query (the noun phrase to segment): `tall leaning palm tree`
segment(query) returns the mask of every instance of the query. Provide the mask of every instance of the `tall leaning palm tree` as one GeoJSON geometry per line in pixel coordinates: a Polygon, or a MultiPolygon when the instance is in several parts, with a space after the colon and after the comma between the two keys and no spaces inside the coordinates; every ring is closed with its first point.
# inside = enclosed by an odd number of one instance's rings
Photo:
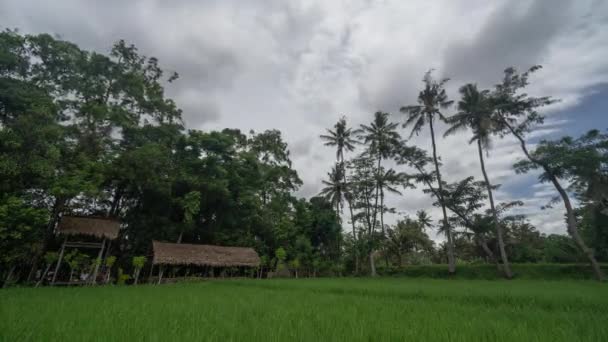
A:
{"type": "Polygon", "coordinates": [[[460,130],[469,128],[472,130],[473,136],[468,143],[477,143],[480,164],[486,187],[492,216],[494,229],[496,233],[504,275],[508,278],[513,278],[505,248],[503,228],[498,219],[498,214],[495,206],[492,188],[485,166],[484,156],[484,152],[488,153],[491,146],[491,136],[494,131],[495,126],[493,118],[494,113],[489,96],[489,91],[485,90],[480,91],[475,84],[467,84],[460,88],[461,99],[458,103],[458,112],[446,121],[452,126],[445,132],[444,136],[450,135],[460,130]]]}
{"type": "Polygon", "coordinates": [[[419,134],[423,127],[428,124],[431,136],[433,154],[433,158],[438,186],[438,191],[437,196],[442,209],[443,219],[443,224],[447,239],[448,269],[450,273],[455,273],[455,266],[454,247],[452,231],[448,221],[448,217],[446,207],[443,198],[443,185],[440,171],[435,138],[434,123],[436,119],[445,121],[445,117],[441,111],[450,107],[453,102],[448,99],[444,86],[449,79],[444,79],[437,81],[432,78],[432,69],[425,74],[423,81],[425,85],[424,89],[418,95],[417,105],[404,106],[399,110],[407,116],[403,128],[411,127],[410,139],[415,134],[419,134]]]}

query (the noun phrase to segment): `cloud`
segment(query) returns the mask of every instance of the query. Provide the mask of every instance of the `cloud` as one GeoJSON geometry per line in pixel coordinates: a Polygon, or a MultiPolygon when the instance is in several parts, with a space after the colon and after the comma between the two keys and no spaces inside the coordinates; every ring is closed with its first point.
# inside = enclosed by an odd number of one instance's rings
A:
{"type": "MultiPolygon", "coordinates": [[[[533,134],[535,139],[567,133],[569,124],[550,119],[553,112],[573,109],[601,84],[608,82],[608,2],[598,0],[450,1],[355,0],[351,1],[285,1],[245,2],[236,0],[214,1],[93,1],[59,0],[55,1],[9,0],[0,3],[0,22],[9,27],[17,27],[27,33],[49,32],[59,34],[85,48],[107,53],[115,40],[124,39],[136,45],[142,54],[158,57],[163,69],[180,73],[180,79],[167,85],[167,92],[183,110],[187,127],[207,130],[227,127],[260,131],[272,128],[280,129],[291,150],[293,162],[305,184],[296,195],[309,197],[321,191],[321,181],[335,161],[335,149],[324,146],[318,136],[345,114],[351,127],[369,122],[376,110],[391,112],[393,121],[404,121],[398,107],[415,103],[424,73],[432,67],[437,78],[450,77],[448,93],[454,100],[459,86],[466,82],[477,82],[485,88],[497,83],[504,68],[511,65],[521,68],[540,63],[545,67],[531,79],[530,94],[557,96],[564,100],[545,111],[550,116],[544,129],[533,134]]],[[[502,184],[496,200],[528,199],[526,210],[536,225],[544,231],[557,231],[562,228],[559,207],[553,211],[538,211],[545,194],[529,186],[536,182],[535,175],[515,175],[511,166],[522,155],[515,140],[497,138],[486,160],[491,182],[502,184]]],[[[440,137],[446,127],[438,123],[437,144],[445,180],[452,182],[471,175],[481,179],[476,145],[468,145],[469,131],[447,138],[440,137]]],[[[400,213],[386,219],[392,223],[401,215],[426,207],[437,220],[441,212],[431,206],[432,200],[419,189],[407,190],[402,197],[389,197],[386,202],[400,213]]],[[[408,143],[430,150],[430,140],[426,129],[408,143]]],[[[563,120],[577,120],[575,112],[563,120]]]]}
{"type": "Polygon", "coordinates": [[[568,22],[574,2],[570,0],[559,0],[557,1],[529,1],[507,2],[495,9],[480,28],[479,32],[465,40],[450,43],[446,53],[445,71],[455,78],[465,80],[478,82],[487,86],[492,84],[499,78],[502,68],[509,66],[522,66],[526,67],[539,62],[549,45],[565,28],[564,22],[568,22]]]}

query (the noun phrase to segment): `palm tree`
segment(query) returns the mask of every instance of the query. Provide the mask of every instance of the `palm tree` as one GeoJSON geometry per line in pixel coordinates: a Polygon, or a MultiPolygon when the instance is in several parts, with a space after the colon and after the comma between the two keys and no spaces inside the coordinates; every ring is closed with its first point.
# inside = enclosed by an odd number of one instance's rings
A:
{"type": "MultiPolygon", "coordinates": [[[[379,208],[380,194],[381,190],[380,181],[382,177],[382,160],[388,158],[393,155],[395,148],[400,142],[400,136],[396,129],[398,124],[389,121],[390,113],[380,112],[375,112],[373,120],[370,125],[361,125],[356,132],[363,144],[368,145],[367,154],[375,158],[377,163],[376,168],[375,202],[372,217],[371,227],[373,231],[377,223],[377,215],[379,208]]],[[[372,271],[372,276],[375,276],[375,268],[371,247],[370,250],[370,264],[372,271]]],[[[380,217],[383,222],[383,211],[384,209],[381,203],[380,217]]],[[[382,230],[384,234],[384,226],[382,230]]]]}
{"type": "Polygon", "coordinates": [[[477,142],[479,159],[489,199],[494,228],[496,232],[500,254],[503,265],[503,270],[506,277],[511,279],[512,275],[505,248],[503,228],[498,219],[498,214],[494,202],[492,187],[485,167],[484,150],[487,154],[491,144],[491,135],[494,130],[493,111],[489,97],[489,91],[485,90],[480,91],[475,84],[468,84],[460,88],[461,99],[458,103],[458,113],[449,118],[447,121],[452,126],[445,132],[444,137],[463,129],[469,128],[473,131],[473,136],[468,143],[477,142]]]}
{"type": "Polygon", "coordinates": [[[449,225],[447,213],[443,198],[442,182],[436,146],[434,128],[433,124],[436,117],[445,122],[445,118],[441,111],[450,107],[453,102],[448,99],[444,86],[448,79],[444,79],[440,81],[434,80],[431,75],[432,69],[425,74],[423,81],[425,85],[424,89],[418,95],[418,105],[405,106],[400,109],[407,117],[403,127],[411,127],[410,139],[414,134],[418,134],[425,125],[429,124],[432,142],[433,158],[438,185],[437,197],[442,208],[443,222],[447,237],[448,268],[450,273],[455,273],[455,264],[453,238],[449,225]]]}
{"type": "Polygon", "coordinates": [[[403,174],[399,173],[392,169],[385,170],[382,168],[379,176],[376,181],[377,182],[380,194],[380,221],[382,229],[382,234],[385,235],[385,229],[384,224],[383,215],[385,211],[384,204],[385,193],[390,193],[398,195],[401,195],[401,193],[397,188],[398,185],[402,185],[404,184],[403,180],[404,178],[403,174]]]}
{"type": "Polygon", "coordinates": [[[354,151],[356,142],[354,138],[353,139],[352,129],[347,127],[347,125],[345,117],[342,117],[334,126],[334,130],[327,129],[327,134],[319,136],[324,140],[326,146],[336,146],[336,154],[337,162],[344,163],[344,151],[354,151]]]}
{"type": "MultiPolygon", "coordinates": [[[[385,211],[392,209],[385,208],[384,204],[385,192],[394,194],[401,195],[401,193],[397,188],[398,185],[404,184],[403,180],[404,178],[403,174],[395,172],[392,168],[385,171],[383,167],[379,176],[376,180],[377,185],[380,190],[380,223],[381,227],[382,235],[385,239],[386,235],[384,221],[383,219],[385,211]]],[[[386,263],[386,267],[389,263],[388,260],[388,255],[389,254],[385,253],[386,263]]]]}
{"type": "MultiPolygon", "coordinates": [[[[333,130],[327,128],[327,134],[319,136],[325,141],[324,146],[336,146],[336,160],[342,171],[343,182],[342,193],[349,207],[352,228],[353,240],[357,241],[356,229],[356,225],[354,213],[352,205],[352,196],[346,177],[346,170],[344,156],[346,151],[350,152],[354,151],[355,147],[356,141],[353,137],[354,135],[351,128],[348,127],[345,117],[341,117],[334,126],[333,130]]],[[[355,254],[356,260],[355,264],[356,272],[358,272],[358,254],[355,254]]]]}
{"type": "Polygon", "coordinates": [[[367,153],[371,156],[375,157],[377,163],[376,168],[376,201],[373,218],[375,227],[376,214],[378,210],[378,202],[380,194],[380,185],[378,182],[382,177],[382,160],[388,158],[393,155],[395,148],[400,142],[400,137],[398,132],[396,131],[398,124],[389,122],[390,113],[379,112],[374,113],[374,119],[370,125],[361,125],[356,132],[364,144],[368,145],[367,153]]]}
{"type": "Polygon", "coordinates": [[[322,182],[325,186],[321,191],[319,195],[322,196],[335,206],[336,210],[336,216],[339,222],[341,221],[340,217],[341,207],[344,196],[344,186],[342,173],[342,169],[337,163],[328,174],[328,180],[323,180],[322,182]]]}
{"type": "Polygon", "coordinates": [[[432,221],[429,215],[426,211],[421,209],[416,212],[416,215],[417,221],[421,226],[424,229],[432,226],[432,221]]]}

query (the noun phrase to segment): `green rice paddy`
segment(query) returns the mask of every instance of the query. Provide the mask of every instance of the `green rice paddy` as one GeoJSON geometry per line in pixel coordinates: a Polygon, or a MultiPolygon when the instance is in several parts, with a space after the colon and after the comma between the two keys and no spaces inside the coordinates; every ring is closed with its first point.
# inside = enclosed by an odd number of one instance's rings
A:
{"type": "Polygon", "coordinates": [[[17,288],[0,290],[0,340],[5,341],[280,341],[577,341],[608,341],[608,285],[591,281],[544,281],[522,280],[507,281],[386,278],[375,279],[335,278],[333,279],[219,280],[156,286],[152,285],[63,288],[17,288]]]}

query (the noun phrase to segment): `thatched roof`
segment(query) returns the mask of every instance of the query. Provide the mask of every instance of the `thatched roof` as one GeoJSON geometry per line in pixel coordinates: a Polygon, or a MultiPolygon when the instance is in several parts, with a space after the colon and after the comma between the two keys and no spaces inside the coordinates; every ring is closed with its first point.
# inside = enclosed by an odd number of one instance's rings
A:
{"type": "Polygon", "coordinates": [[[153,264],[177,265],[191,265],[220,267],[243,266],[255,267],[259,265],[260,259],[254,248],[242,247],[231,247],[208,245],[180,244],[153,241],[153,249],[154,255],[153,260],[153,264]]]}
{"type": "Polygon", "coordinates": [[[103,217],[94,217],[72,216],[63,216],[58,225],[58,233],[66,235],[83,235],[92,236],[100,238],[117,239],[120,227],[120,222],[115,219],[103,217]]]}

